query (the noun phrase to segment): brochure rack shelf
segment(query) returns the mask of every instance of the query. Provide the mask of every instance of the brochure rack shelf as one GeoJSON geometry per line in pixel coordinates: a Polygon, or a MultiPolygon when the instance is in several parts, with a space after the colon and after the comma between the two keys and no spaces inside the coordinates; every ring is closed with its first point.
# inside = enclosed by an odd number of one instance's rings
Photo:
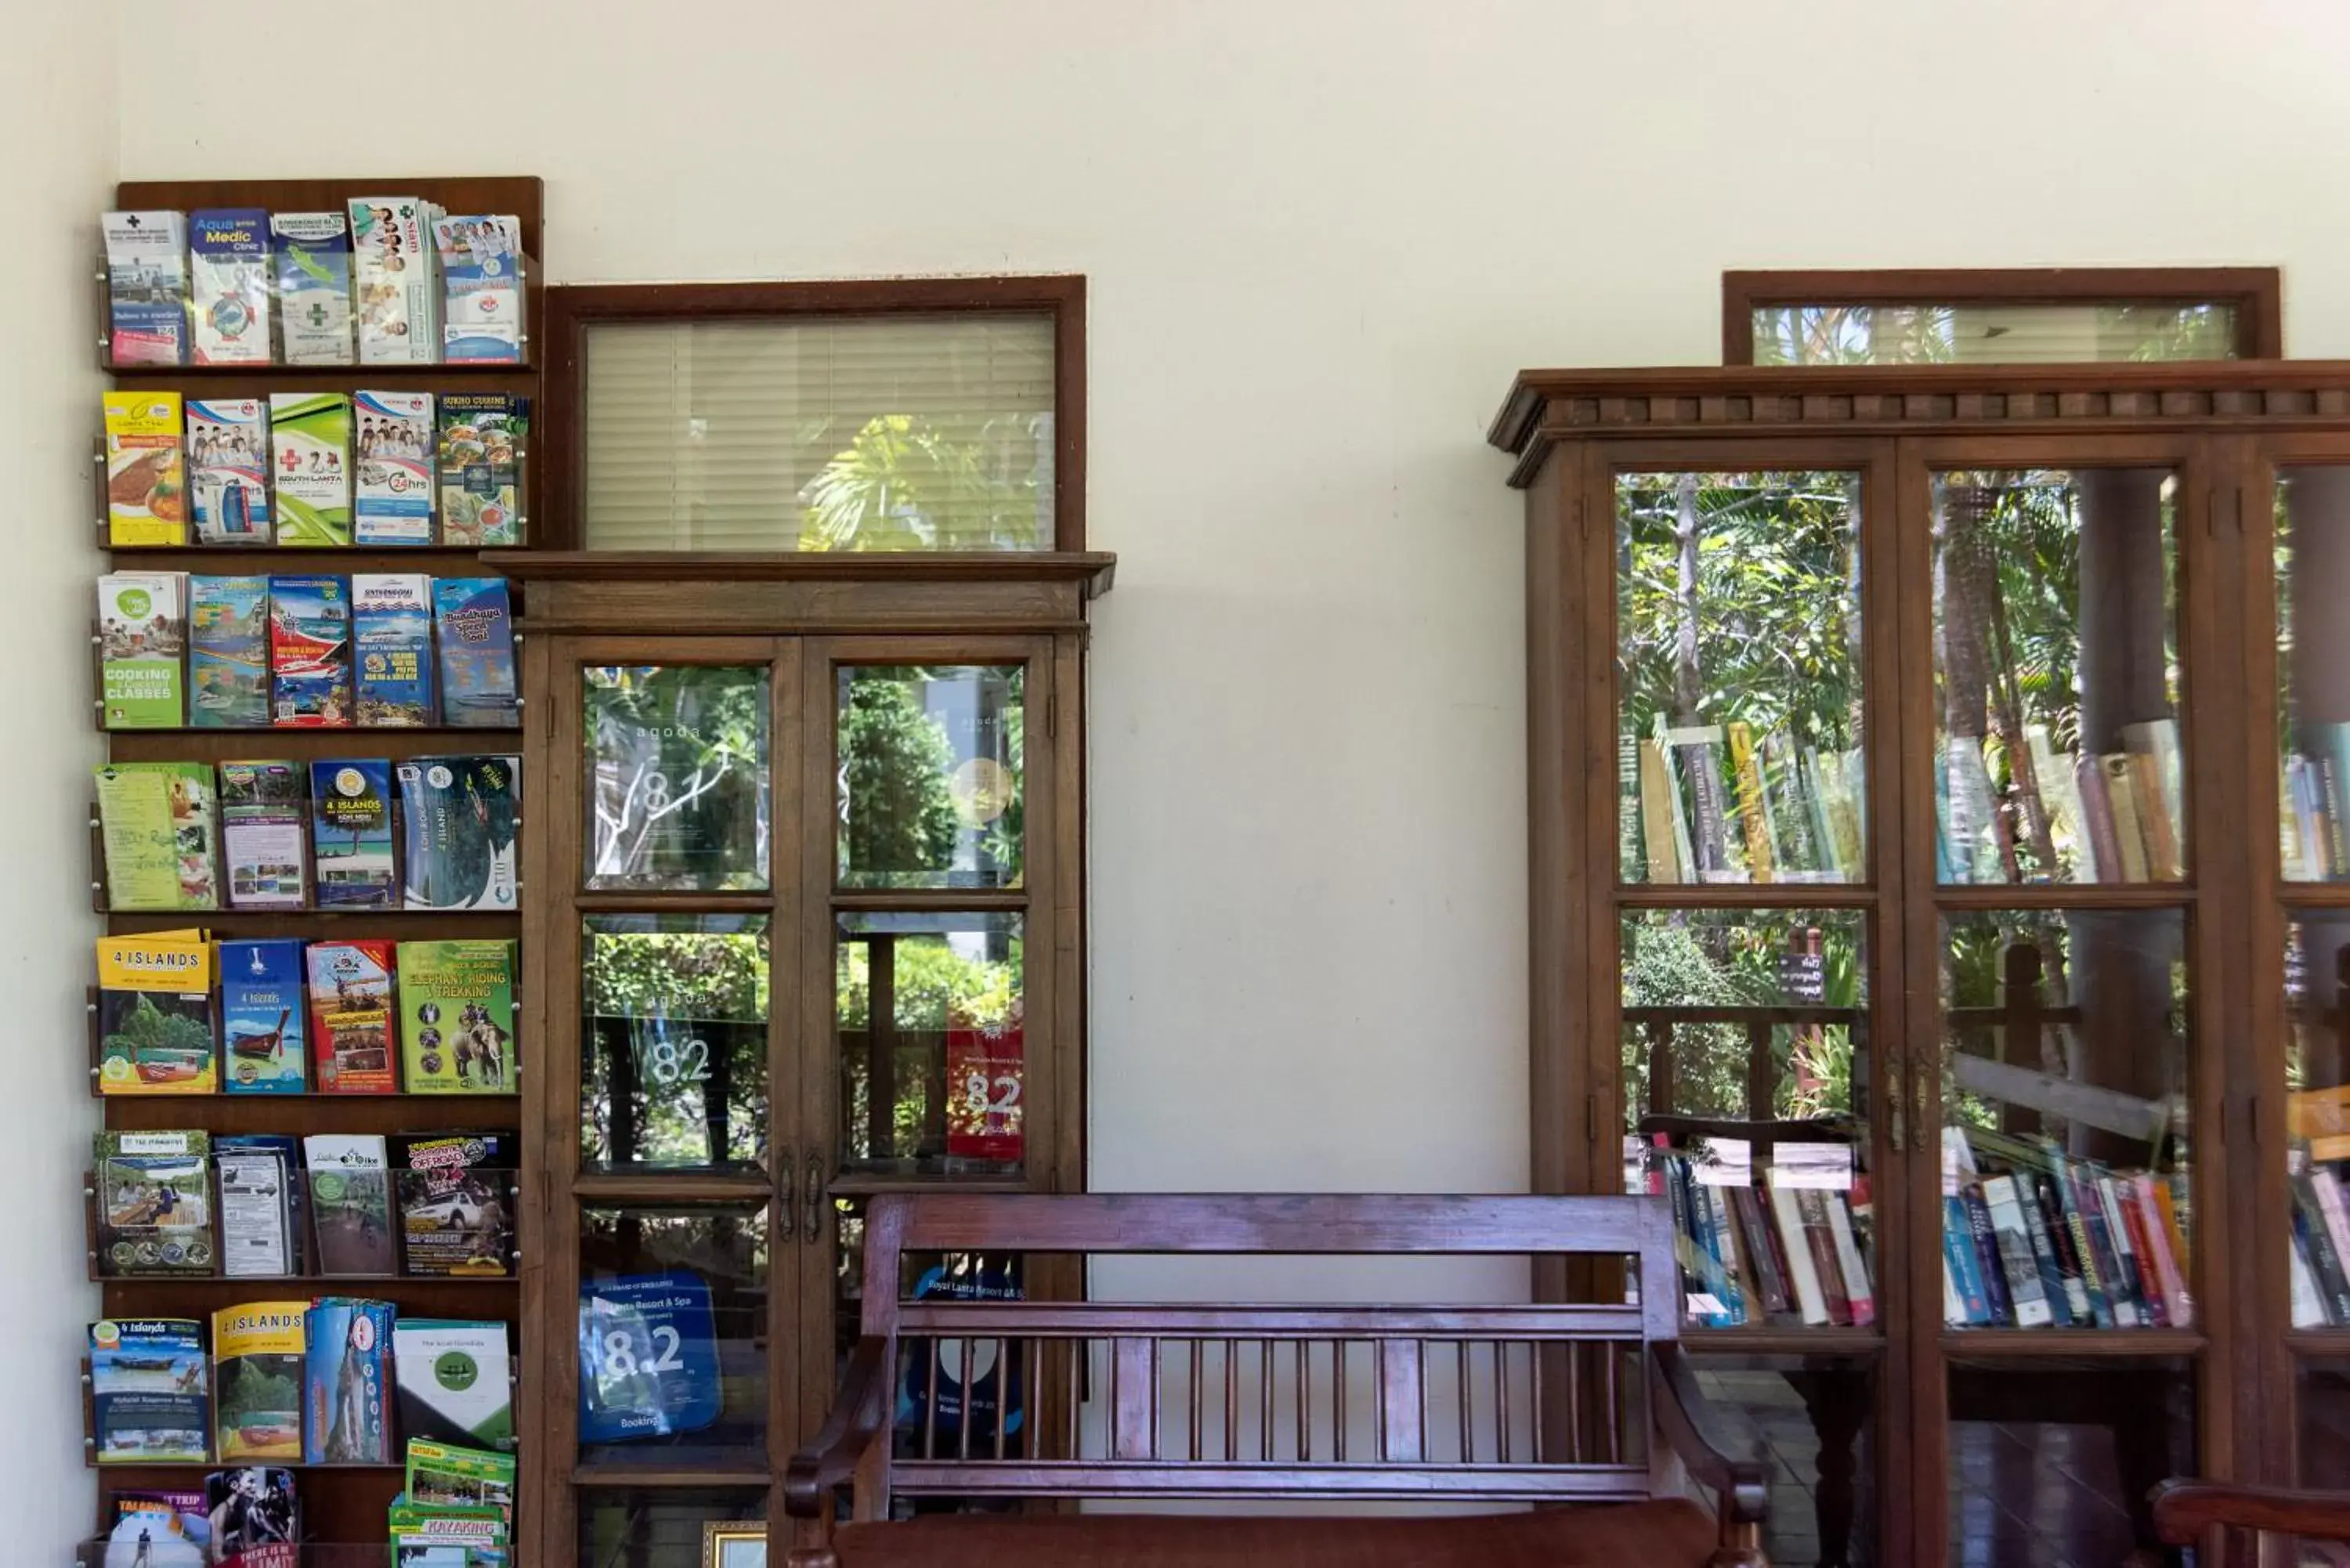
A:
{"type": "MultiPolygon", "coordinates": [[[[385,191],[415,195],[452,213],[513,214],[521,222],[525,362],[499,364],[158,366],[109,364],[103,337],[97,353],[116,390],[173,390],[191,400],[262,398],[272,392],[392,391],[510,394],[529,399],[535,419],[542,410],[543,186],[536,177],[364,177],[287,181],[122,182],[111,202],[120,211],[262,208],[277,213],[339,209],[348,199],[385,191]]],[[[520,1022],[533,954],[524,946],[513,981],[516,1014],[507,1094],[97,1095],[107,1133],[200,1130],[215,1138],[229,1134],[380,1136],[515,1129],[521,1136],[504,1195],[518,1218],[541,1202],[542,1148],[518,1091],[522,1073],[537,1070],[536,1045],[520,1022]]],[[[520,1265],[504,1276],[301,1273],[269,1277],[105,1275],[98,1255],[100,1201],[93,1186],[86,1216],[101,1316],[209,1321],[215,1311],[253,1302],[342,1296],[389,1302],[405,1317],[505,1324],[518,1409],[535,1376],[523,1351],[520,1265]]],[[[305,1562],[384,1561],[387,1511],[404,1482],[398,1464],[304,1466],[280,1459],[97,1465],[97,1417],[85,1361],[85,1448],[97,1473],[97,1534],[83,1560],[105,1563],[117,1493],[203,1490],[205,1473],[247,1463],[294,1469],[306,1540],[373,1544],[305,1549],[305,1562]]],[[[212,545],[109,546],[104,452],[95,465],[99,542],[109,572],[222,576],[418,574],[440,578],[504,576],[504,563],[528,554],[537,452],[517,441],[523,546],[487,549],[463,545],[348,548],[212,545]]],[[[422,756],[521,753],[521,728],[104,729],[104,711],[92,710],[109,763],[286,759],[302,764],[340,757],[400,760],[422,756]]],[[[524,937],[519,892],[506,910],[314,909],[119,910],[109,909],[102,842],[92,829],[92,901],[109,937],[202,927],[222,939],[288,938],[338,942],[368,936],[400,941],[524,937]]],[[[97,993],[92,992],[91,1070],[99,1065],[97,993]]],[[[517,1560],[536,1561],[535,1548],[518,1539],[517,1560]]],[[[522,611],[519,584],[510,589],[515,616],[522,611]]]]}

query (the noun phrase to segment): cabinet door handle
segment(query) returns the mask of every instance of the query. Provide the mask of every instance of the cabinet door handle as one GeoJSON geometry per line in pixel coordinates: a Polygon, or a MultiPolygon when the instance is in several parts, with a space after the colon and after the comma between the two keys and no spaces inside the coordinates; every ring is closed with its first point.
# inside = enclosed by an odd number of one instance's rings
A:
{"type": "Polygon", "coordinates": [[[820,1152],[812,1152],[806,1157],[804,1198],[806,1207],[804,1236],[806,1242],[812,1244],[819,1241],[822,1235],[823,1211],[827,1196],[823,1157],[820,1152]]]}

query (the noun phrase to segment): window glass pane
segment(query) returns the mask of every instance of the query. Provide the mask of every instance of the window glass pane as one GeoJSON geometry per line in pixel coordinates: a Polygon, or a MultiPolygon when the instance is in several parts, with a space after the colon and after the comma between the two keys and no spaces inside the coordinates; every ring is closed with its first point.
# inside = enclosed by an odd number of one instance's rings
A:
{"type": "Polygon", "coordinates": [[[837,671],[838,735],[839,885],[848,888],[1009,888],[1021,884],[1024,855],[1024,668],[1012,667],[847,667],[837,671]]]}
{"type": "Polygon", "coordinates": [[[2281,472],[2274,499],[2279,616],[2280,738],[2284,753],[2280,784],[2282,876],[2289,881],[2341,881],[2350,876],[2350,467],[2307,467],[2281,472]]]}
{"type": "Polygon", "coordinates": [[[766,1461],[769,1261],[767,1212],[763,1205],[684,1204],[667,1208],[582,1208],[578,1313],[580,1458],[587,1464],[764,1470],[766,1461]]]}
{"type": "Polygon", "coordinates": [[[2194,1302],[2184,916],[2175,909],[1975,913],[1945,919],[1942,1184],[1944,1318],[1955,1328],[2195,1329],[2199,1321],[2194,1302]]]}
{"type": "Polygon", "coordinates": [[[2177,1359],[2134,1359],[2106,1364],[1960,1363],[1950,1367],[1949,1564],[1953,1568],[1997,1568],[2173,1561],[2154,1536],[2147,1492],[2167,1477],[2197,1474],[2196,1418],[2191,1364],[2177,1359]]]}
{"type": "Polygon", "coordinates": [[[1017,1174],[1024,1158],[1024,920],[1014,914],[857,914],[841,917],[838,927],[837,1012],[842,1114],[842,1164],[846,1171],[899,1175],[1017,1174]]]}
{"type": "MultiPolygon", "coordinates": [[[[580,1489],[577,1504],[578,1568],[763,1568],[768,1561],[763,1542],[756,1548],[736,1543],[739,1534],[764,1532],[764,1490],[595,1487],[580,1489]]],[[[379,1545],[369,1568],[380,1562],[384,1551],[379,1545]]]]}
{"type": "Polygon", "coordinates": [[[2292,1205],[2290,1247],[2292,1323],[2294,1328],[2350,1327],[2350,1199],[2343,1189],[2350,1179],[2350,910],[2311,909],[2295,912],[2289,922],[2286,966],[2289,1183],[2292,1205]]]}
{"type": "Polygon", "coordinates": [[[1640,910],[1625,915],[1621,930],[1628,1190],[1667,1196],[1676,1219],[1686,1315],[1690,1327],[1871,1327],[1877,1320],[1866,1112],[1869,1077],[1863,916],[1852,911],[1640,910]]]}
{"type": "Polygon", "coordinates": [[[2175,477],[2165,470],[1947,472],[1934,476],[1938,877],[1960,884],[2178,881],[2189,860],[2173,557],[2175,477]]]}
{"type": "Polygon", "coordinates": [[[769,671],[764,667],[673,665],[583,668],[587,761],[593,791],[593,825],[585,884],[589,889],[757,890],[768,888],[769,805],[769,671]]]}
{"type": "Polygon", "coordinates": [[[1812,1568],[1824,1564],[1871,1568],[1881,1561],[1877,1548],[1876,1390],[1877,1366],[1873,1358],[1724,1355],[1708,1348],[1691,1359],[1710,1410],[1720,1419],[1719,1437],[1734,1453],[1761,1450],[1770,1468],[1770,1505],[1762,1544],[1774,1568],[1812,1568]]]}
{"type": "Polygon", "coordinates": [[[2107,361],[2221,360],[2237,358],[2237,306],[2214,303],[2148,305],[2084,304],[1919,305],[1812,304],[1760,307],[1753,311],[1753,361],[1759,365],[1835,365],[1884,363],[2018,363],[2107,361]]]}
{"type": "Polygon", "coordinates": [[[1844,472],[1628,473],[1617,480],[1618,661],[1619,859],[1627,882],[1846,882],[1865,879],[1866,802],[1863,760],[1857,475],[1844,472]]]}
{"type": "Polygon", "coordinates": [[[766,916],[612,915],[588,917],[583,935],[581,1160],[587,1168],[645,1167],[701,1169],[754,1167],[765,1161],[768,1146],[769,940],[766,916]]]}
{"type": "Polygon", "coordinates": [[[611,322],[588,327],[585,345],[584,542],[598,550],[1037,550],[1053,545],[1055,326],[1048,314],[961,315],[611,322]]]}

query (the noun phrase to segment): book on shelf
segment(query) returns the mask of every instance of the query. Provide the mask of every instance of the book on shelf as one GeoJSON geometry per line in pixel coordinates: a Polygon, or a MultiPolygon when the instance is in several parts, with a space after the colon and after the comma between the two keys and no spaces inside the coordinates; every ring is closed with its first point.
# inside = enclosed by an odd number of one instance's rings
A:
{"type": "Polygon", "coordinates": [[[350,396],[341,393],[273,392],[269,398],[276,541],[280,546],[339,547],[353,544],[350,446],[352,409],[350,396]]]}
{"type": "Polygon", "coordinates": [[[506,581],[501,577],[468,578],[443,577],[433,579],[435,638],[439,659],[442,722],[453,728],[501,728],[515,726],[519,720],[510,599],[506,581]]]}
{"type": "Polygon", "coordinates": [[[108,211],[100,219],[108,278],[109,359],[116,366],[186,364],[189,351],[188,291],[188,231],[185,214],[172,210],[108,211]]]}
{"type": "Polygon", "coordinates": [[[1620,879],[1627,883],[1649,879],[1643,855],[1643,821],[1640,799],[1640,741],[1629,730],[1620,732],[1617,739],[1617,822],[1618,835],[1617,863],[1620,879]]]}
{"type": "Polygon", "coordinates": [[[1860,878],[1866,865],[1861,753],[1804,747],[1784,731],[1759,734],[1748,722],[1669,729],[1660,716],[1650,737],[1626,737],[1619,793],[1624,843],[1653,883],[1843,882],[1860,878]]]}
{"type": "Polygon", "coordinates": [[[381,1135],[311,1134],[303,1138],[303,1155],[317,1252],[317,1272],[323,1277],[386,1276],[397,1273],[397,1245],[392,1229],[393,1209],[386,1140],[381,1135]]]}
{"type": "Polygon", "coordinates": [[[1746,852],[1747,870],[1751,880],[1761,885],[1773,881],[1776,859],[1772,822],[1761,759],[1750,724],[1734,721],[1725,726],[1731,762],[1736,779],[1735,807],[1746,852]]]}
{"type": "Polygon", "coordinates": [[[344,758],[314,762],[310,768],[311,833],[317,905],[322,909],[391,909],[400,907],[400,895],[395,863],[391,764],[388,759],[344,758]]]}
{"type": "Polygon", "coordinates": [[[493,1450],[514,1447],[513,1384],[507,1325],[501,1322],[401,1318],[392,1327],[399,1428],[409,1438],[493,1450]]]}
{"type": "Polygon", "coordinates": [[[353,541],[362,546],[424,545],[432,543],[434,421],[432,394],[424,392],[360,390],[353,396],[355,472],[353,541]]]}
{"type": "Polygon", "coordinates": [[[305,1369],[303,1459],[308,1464],[388,1464],[393,1462],[391,1385],[389,1366],[397,1314],[390,1303],[346,1297],[324,1297],[310,1305],[305,1327],[307,1350],[305,1369]]]}
{"type": "Polygon", "coordinates": [[[401,940],[396,948],[404,1087],[411,1094],[506,1094],[515,1091],[514,999],[516,976],[516,944],[510,940],[401,940]]]}
{"type": "Polygon", "coordinates": [[[268,545],[274,541],[274,524],[269,485],[269,413],[267,404],[259,398],[191,400],[185,405],[186,456],[196,542],[205,545],[268,545]]]}
{"type": "Polygon", "coordinates": [[[107,1563],[137,1562],[148,1568],[214,1568],[209,1509],[203,1491],[109,1490],[101,1508],[107,1563]]]}
{"type": "Polygon", "coordinates": [[[188,651],[189,626],[186,576],[177,573],[120,573],[99,576],[97,585],[103,727],[112,730],[182,727],[188,720],[185,692],[182,663],[188,651]]]}
{"type": "Polygon", "coordinates": [[[341,941],[308,943],[305,950],[309,1007],[308,1030],[318,1091],[340,1094],[390,1094],[400,1089],[393,1048],[394,944],[382,939],[355,939],[341,941]]]}
{"type": "Polygon", "coordinates": [[[444,393],[439,399],[437,465],[441,536],[444,544],[490,547],[522,544],[522,456],[528,431],[530,399],[509,393],[444,393]]]}
{"type": "Polygon", "coordinates": [[[275,726],[293,728],[344,727],[352,723],[352,612],[349,579],[335,575],[286,575],[270,576],[268,608],[270,633],[271,714],[275,726]]]}
{"type": "MultiPolygon", "coordinates": [[[[299,1568],[304,1550],[301,1514],[295,1471],[278,1466],[251,1466],[212,1472],[206,1476],[204,1498],[212,1528],[210,1568],[299,1568]]],[[[403,1564],[400,1568],[424,1568],[417,1564],[403,1564]]]]}
{"type": "Polygon", "coordinates": [[[298,1160],[293,1138],[276,1135],[223,1135],[215,1140],[213,1159],[219,1194],[221,1272],[225,1278],[285,1278],[301,1272],[299,1215],[304,1211],[295,1191],[298,1160]]]}
{"type": "Polygon", "coordinates": [[[267,577],[190,576],[188,724],[197,728],[262,728],[270,724],[270,596],[267,577]]]}
{"type": "Polygon", "coordinates": [[[350,580],[357,717],[360,726],[382,728],[423,727],[434,723],[438,715],[432,642],[432,578],[418,574],[355,574],[350,580]]]}
{"type": "Polygon", "coordinates": [[[404,1272],[417,1277],[506,1277],[514,1273],[515,1233],[512,1193],[518,1159],[518,1135],[508,1130],[396,1135],[390,1152],[400,1214],[404,1272]]]}
{"type": "Polygon", "coordinates": [[[107,1464],[203,1463],[212,1458],[211,1376],[202,1323],[174,1318],[115,1318],[94,1323],[88,1331],[97,1463],[107,1464]]]}
{"type": "Polygon", "coordinates": [[[518,1466],[515,1458],[510,1453],[419,1439],[408,1443],[404,1477],[410,1503],[435,1507],[479,1508],[497,1511],[509,1518],[514,1505],[518,1466]]]}
{"type": "Polygon", "coordinates": [[[98,1272],[105,1277],[168,1276],[210,1276],[215,1272],[211,1209],[210,1134],[192,1130],[104,1130],[94,1135],[93,1182],[98,1210],[98,1272]]]}
{"type": "Polygon", "coordinates": [[[1818,1326],[1868,1326],[1876,1321],[1875,1297],[1866,1256],[1866,1226],[1856,1210],[1852,1186],[1827,1186],[1773,1165],[1753,1176],[1685,1153],[1659,1148],[1650,1164],[1670,1200],[1689,1314],[1703,1327],[1726,1327],[1769,1323],[1818,1326]]]}
{"type": "Polygon", "coordinates": [[[218,945],[224,1091],[234,1094],[300,1094],[308,1088],[307,1022],[304,943],[296,939],[224,940],[218,945]]]}
{"type": "Polygon", "coordinates": [[[114,546],[183,546],[188,541],[187,490],[182,449],[182,400],[178,391],[125,390],[102,394],[102,413],[106,452],[108,545],[114,546]]]}
{"type": "Polygon", "coordinates": [[[2116,837],[2122,881],[2137,883],[2151,880],[2152,864],[2148,854],[2149,825],[2141,815],[2135,763],[2126,753],[2104,754],[2096,758],[2102,794],[2108,808],[2116,837]]]}
{"type": "Polygon", "coordinates": [[[96,943],[99,1044],[99,1087],[102,1095],[209,1094],[216,1091],[212,981],[213,954],[208,932],[193,929],[98,938],[96,943]]]}
{"type": "Polygon", "coordinates": [[[2005,1285],[2011,1322],[2021,1328],[2049,1326],[2057,1321],[2033,1251],[2022,1216],[2015,1179],[2011,1176],[1995,1176],[1981,1181],[1981,1195],[1991,1230],[1995,1252],[2005,1285]]]}
{"type": "Polygon", "coordinates": [[[360,364],[430,363],[441,357],[440,297],[435,250],[430,227],[438,209],[417,196],[356,197],[346,204],[351,225],[355,319],[360,364]]]}
{"type": "Polygon", "coordinates": [[[295,909],[308,904],[306,846],[308,812],[307,769],[290,760],[224,760],[219,765],[220,805],[228,902],[234,909],[295,909]]]}
{"type": "Polygon", "coordinates": [[[194,210],[187,215],[193,361],[199,365],[267,364],[272,359],[270,231],[268,213],[257,208],[194,210]]]}
{"type": "Polygon", "coordinates": [[[351,301],[351,248],[348,214],[338,212],[278,213],[271,217],[279,304],[282,361],[289,366],[347,365],[354,362],[351,301]]]}
{"type": "Polygon", "coordinates": [[[519,363],[523,358],[524,312],[521,223],[515,215],[435,215],[432,226],[442,283],[442,359],[452,364],[519,363]]]}
{"type": "Polygon", "coordinates": [[[421,757],[400,762],[396,768],[405,848],[404,902],[411,909],[511,910],[518,907],[517,831],[520,812],[519,756],[508,754],[421,757]]]}
{"type": "Polygon", "coordinates": [[[2153,866],[2157,880],[2178,880],[2183,874],[2186,833],[2184,767],[2178,721],[2173,717],[2123,724],[2119,732],[2126,751],[2140,760],[2137,780],[2142,800],[2150,803],[2167,854],[2153,866]]]}
{"type": "Polygon", "coordinates": [[[221,1308],[213,1314],[213,1386],[215,1391],[216,1448],[221,1460],[300,1460],[303,1456],[303,1386],[307,1301],[264,1301],[221,1308]]]}
{"type": "Polygon", "coordinates": [[[94,772],[109,908],[128,911],[211,910],[219,907],[214,784],[212,767],[197,762],[127,763],[99,763],[94,772]]]}
{"type": "Polygon", "coordinates": [[[1659,740],[1638,741],[1638,785],[1640,836],[1645,853],[1646,880],[1655,884],[1680,883],[1690,879],[1679,848],[1679,806],[1668,753],[1659,740]]]}

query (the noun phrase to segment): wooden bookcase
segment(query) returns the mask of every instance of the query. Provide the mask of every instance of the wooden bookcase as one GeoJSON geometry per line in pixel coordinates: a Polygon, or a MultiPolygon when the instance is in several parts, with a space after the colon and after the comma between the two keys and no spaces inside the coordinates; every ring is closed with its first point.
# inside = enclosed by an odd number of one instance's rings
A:
{"type": "MultiPolygon", "coordinates": [[[[259,397],[283,390],[345,391],[379,388],[514,393],[530,397],[538,419],[543,187],[536,177],[124,182],[114,192],[117,209],[257,206],[278,212],[339,208],[348,198],[380,192],[420,194],[452,212],[515,213],[522,222],[530,339],[521,366],[105,367],[118,389],[176,390],[187,399],[259,397]]],[[[518,1175],[522,1212],[539,1201],[540,1151],[518,1096],[344,1096],[313,1093],[297,1096],[99,1096],[103,1127],[110,1129],[181,1128],[296,1135],[514,1127],[523,1130],[518,1175]]],[[[407,1316],[504,1320],[514,1326],[523,1399],[536,1383],[535,1330],[524,1330],[521,1280],[105,1278],[99,1284],[105,1315],[208,1318],[215,1309],[236,1303],[339,1293],[390,1300],[407,1316]]],[[[523,749],[520,729],[377,729],[106,731],[110,761],[217,761],[244,758],[403,757],[523,749]]],[[[105,908],[102,864],[93,830],[93,893],[109,933],[202,926],[224,938],[521,938],[525,917],[512,913],[192,911],[128,914],[105,908]]],[[[110,570],[230,574],[396,572],[481,576],[529,552],[528,547],[484,552],[467,546],[319,549],[213,545],[107,549],[110,570]]],[[[397,1467],[290,1467],[296,1471],[306,1534],[316,1542],[380,1543],[402,1476],[397,1467]]],[[[101,1530],[107,1496],[116,1490],[201,1489],[204,1471],[220,1465],[101,1466],[98,1469],[101,1530]]],[[[546,1070],[542,1042],[519,1027],[515,1071],[525,1086],[546,1070]]],[[[105,548],[103,458],[95,492],[99,544],[105,548]]],[[[536,493],[534,447],[525,452],[525,498],[536,493]]],[[[525,988],[536,956],[524,945],[525,988]]],[[[98,322],[105,323],[102,275],[98,322]]],[[[534,1438],[521,1428],[525,1457],[534,1438]]]]}
{"type": "MultiPolygon", "coordinates": [[[[2284,879],[2282,755],[2350,718],[2350,364],[2261,361],[2219,364],[1525,371],[1491,431],[1526,496],[1533,1135],[1539,1191],[1617,1191],[1656,1139],[1739,1140],[1761,1168],[1773,1138],[1844,1146],[1873,1207],[1874,1324],[1691,1326],[1687,1337],[1713,1386],[1790,1465],[1768,1543],[1773,1563],[1955,1563],[1960,1538],[2004,1561],[2115,1561],[2152,1541],[2143,1488],[2167,1472],[2338,1486],[2345,1450],[2350,1326],[2292,1328],[2293,1094],[2344,1083],[2344,879],[2284,879]],[[1945,1321],[1944,1127],[2051,1132],[2073,1157],[2181,1169],[2192,1320],[2162,1327],[1956,1327],[1945,1321]],[[1751,846],[1718,880],[1685,879],[1669,837],[1645,842],[1643,809],[1651,775],[1649,713],[1669,730],[1805,723],[1852,754],[1865,782],[1866,834],[1842,879],[1755,879],[1751,846]],[[2178,880],[2065,880],[2037,869],[2039,824],[1999,740],[2050,724],[2055,751],[2118,751],[2122,725],[2177,719],[2185,869],[2178,880]],[[1997,759],[1992,825],[1950,846],[1951,760],[1981,744],[1997,759]],[[2131,1157],[2092,1118],[2134,1103],[2158,1117],[2131,1157]]],[[[1605,1289],[1616,1282],[1558,1277],[1547,1291],[1605,1289]]]]}

